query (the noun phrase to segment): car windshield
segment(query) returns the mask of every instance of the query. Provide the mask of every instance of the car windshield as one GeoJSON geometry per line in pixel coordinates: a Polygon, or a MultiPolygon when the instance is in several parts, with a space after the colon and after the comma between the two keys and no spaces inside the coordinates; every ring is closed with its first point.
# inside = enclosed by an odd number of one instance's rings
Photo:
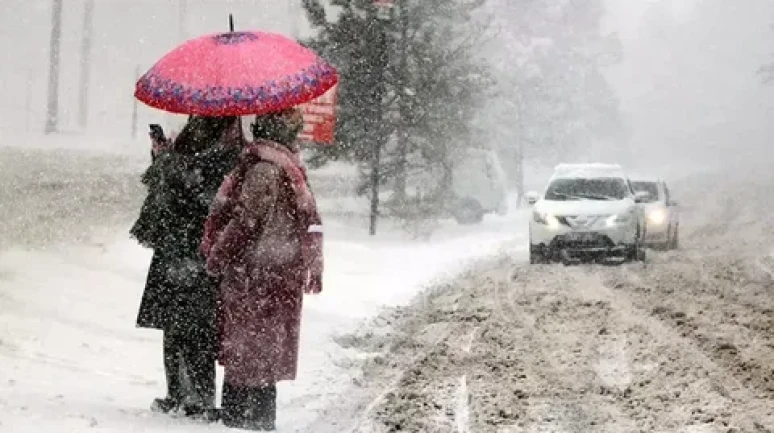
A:
{"type": "Polygon", "coordinates": [[[546,200],[560,201],[571,200],[621,200],[626,196],[627,188],[623,179],[619,178],[562,178],[553,180],[547,190],[545,196],[546,200]]]}
{"type": "Polygon", "coordinates": [[[659,197],[658,186],[656,182],[644,181],[638,181],[636,182],[632,182],[633,189],[637,192],[646,192],[650,195],[643,201],[650,203],[658,201],[659,197]]]}

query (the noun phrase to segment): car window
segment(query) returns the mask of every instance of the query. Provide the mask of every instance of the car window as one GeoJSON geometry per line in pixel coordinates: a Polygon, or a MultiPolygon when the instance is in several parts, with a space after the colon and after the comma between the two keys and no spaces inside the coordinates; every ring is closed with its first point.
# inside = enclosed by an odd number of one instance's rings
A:
{"type": "Polygon", "coordinates": [[[546,200],[560,201],[573,200],[620,200],[628,196],[628,188],[624,179],[611,177],[609,178],[562,178],[553,180],[547,189],[545,195],[546,200]]]}
{"type": "Polygon", "coordinates": [[[633,184],[634,189],[637,193],[643,191],[648,193],[650,195],[643,201],[650,203],[659,201],[659,190],[657,182],[641,181],[634,181],[633,184]]]}

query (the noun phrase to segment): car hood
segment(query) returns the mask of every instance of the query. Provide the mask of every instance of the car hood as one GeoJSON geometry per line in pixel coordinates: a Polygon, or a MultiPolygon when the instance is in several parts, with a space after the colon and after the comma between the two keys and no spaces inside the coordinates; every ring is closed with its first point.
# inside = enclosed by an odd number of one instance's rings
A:
{"type": "Polygon", "coordinates": [[[616,201],[596,200],[575,200],[561,201],[539,200],[534,206],[535,210],[542,213],[549,213],[555,215],[609,215],[621,213],[628,211],[634,204],[633,200],[625,199],[616,201]]]}

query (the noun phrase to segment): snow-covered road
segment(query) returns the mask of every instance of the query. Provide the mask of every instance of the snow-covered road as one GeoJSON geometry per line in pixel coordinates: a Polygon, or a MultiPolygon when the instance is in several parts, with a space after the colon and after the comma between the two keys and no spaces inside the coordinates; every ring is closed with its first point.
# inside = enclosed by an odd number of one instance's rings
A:
{"type": "Polygon", "coordinates": [[[350,392],[372,409],[366,417],[354,418],[345,431],[390,433],[397,432],[553,433],[576,432],[613,433],[761,433],[774,431],[774,383],[771,376],[774,359],[774,307],[771,250],[774,239],[774,209],[773,172],[765,167],[745,167],[745,173],[727,171],[672,184],[683,207],[681,250],[651,253],[646,264],[564,266],[560,265],[526,265],[524,252],[501,255],[414,305],[384,315],[391,325],[388,332],[360,331],[347,338],[352,347],[373,356],[360,364],[364,375],[350,392]]]}
{"type": "MultiPolygon", "coordinates": [[[[0,234],[0,412],[0,431],[17,432],[132,432],[217,431],[226,429],[218,425],[201,425],[148,412],[150,401],[164,393],[159,332],[135,329],[134,320],[151,254],[127,238],[127,227],[138,208],[142,191],[136,181],[145,162],[138,158],[75,155],[71,152],[23,152],[2,148],[0,183],[4,226],[0,234]]],[[[327,219],[325,293],[307,299],[303,318],[300,380],[280,386],[279,432],[304,431],[326,419],[323,412],[353,381],[359,352],[336,343],[335,336],[360,328],[383,307],[407,302],[430,283],[457,275],[469,261],[525,245],[526,214],[520,213],[505,218],[491,217],[480,226],[462,227],[447,222],[429,242],[413,241],[387,226],[380,237],[369,238],[360,223],[327,219]]]]}

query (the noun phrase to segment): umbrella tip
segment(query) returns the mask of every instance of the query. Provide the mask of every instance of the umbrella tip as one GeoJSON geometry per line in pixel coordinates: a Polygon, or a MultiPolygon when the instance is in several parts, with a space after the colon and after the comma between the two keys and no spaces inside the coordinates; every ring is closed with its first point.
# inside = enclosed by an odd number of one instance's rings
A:
{"type": "Polygon", "coordinates": [[[234,25],[233,14],[229,14],[229,24],[230,32],[234,32],[234,25]]]}

